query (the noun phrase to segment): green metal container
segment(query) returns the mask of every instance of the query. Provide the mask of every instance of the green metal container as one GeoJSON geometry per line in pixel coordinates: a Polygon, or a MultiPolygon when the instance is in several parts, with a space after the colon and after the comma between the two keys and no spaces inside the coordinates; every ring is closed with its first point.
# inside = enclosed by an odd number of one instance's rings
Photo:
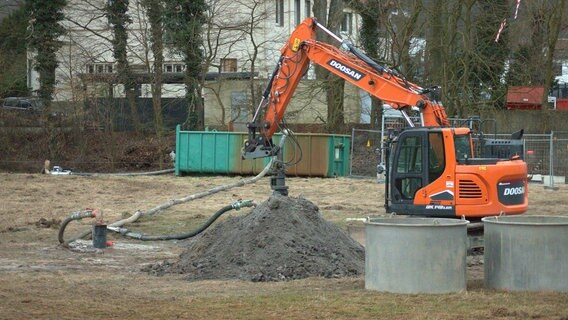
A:
{"type": "MultiPolygon", "coordinates": [[[[245,175],[258,174],[269,162],[270,158],[264,158],[252,160],[244,160],[241,156],[241,149],[247,137],[247,133],[237,132],[202,131],[181,131],[179,124],[176,129],[176,155],[175,166],[176,176],[193,173],[230,174],[245,175]]],[[[299,145],[294,144],[293,139],[288,139],[283,148],[284,160],[290,163],[296,163],[287,168],[287,175],[294,176],[329,177],[342,176],[349,174],[349,165],[350,137],[345,135],[307,134],[294,134],[295,139],[299,145]]],[[[278,134],[272,138],[277,145],[282,135],[278,134]]]]}

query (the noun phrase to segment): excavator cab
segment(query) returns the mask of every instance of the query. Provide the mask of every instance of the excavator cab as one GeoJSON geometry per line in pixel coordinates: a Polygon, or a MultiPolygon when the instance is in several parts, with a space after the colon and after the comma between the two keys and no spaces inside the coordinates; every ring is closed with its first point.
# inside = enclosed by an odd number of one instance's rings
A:
{"type": "Polygon", "coordinates": [[[526,164],[516,157],[508,159],[486,158],[475,158],[470,130],[466,128],[430,127],[405,128],[387,139],[385,148],[387,152],[385,206],[387,213],[393,213],[434,217],[478,217],[505,214],[518,214],[526,211],[528,204],[526,192],[526,164]]]}
{"type": "MultiPolygon", "coordinates": [[[[443,131],[448,129],[419,127],[403,130],[391,140],[386,143],[390,144],[387,148],[390,152],[387,162],[387,212],[402,212],[406,214],[436,216],[455,216],[455,207],[451,204],[443,206],[433,206],[427,211],[425,206],[417,206],[414,201],[419,190],[423,190],[441,178],[443,173],[452,171],[452,162],[446,154],[446,145],[443,131]]],[[[454,189],[444,185],[444,191],[432,197],[432,201],[453,200],[454,189]]],[[[470,154],[472,149],[464,148],[460,153],[470,154]]]]}

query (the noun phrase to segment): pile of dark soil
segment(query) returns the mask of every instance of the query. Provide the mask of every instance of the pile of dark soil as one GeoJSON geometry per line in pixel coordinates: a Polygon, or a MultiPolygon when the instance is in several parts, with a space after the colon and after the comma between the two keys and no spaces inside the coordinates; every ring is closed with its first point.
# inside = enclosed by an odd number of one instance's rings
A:
{"type": "Polygon", "coordinates": [[[188,243],[188,247],[180,256],[179,261],[172,263],[161,263],[150,267],[147,271],[158,274],[169,273],[177,273],[186,274],[189,280],[214,279],[238,279],[256,281],[279,281],[297,279],[315,276],[324,277],[334,277],[355,276],[364,273],[364,248],[337,227],[322,217],[317,206],[306,199],[274,195],[254,209],[251,213],[245,216],[229,218],[188,243]]]}

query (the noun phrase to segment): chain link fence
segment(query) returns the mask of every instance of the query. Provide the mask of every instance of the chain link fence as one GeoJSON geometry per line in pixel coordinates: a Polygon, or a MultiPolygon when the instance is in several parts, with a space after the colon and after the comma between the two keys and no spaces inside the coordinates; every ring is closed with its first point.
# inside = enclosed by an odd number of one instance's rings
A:
{"type": "Polygon", "coordinates": [[[355,177],[372,177],[376,176],[376,166],[382,162],[382,152],[381,148],[382,140],[382,135],[380,130],[372,130],[352,129],[351,146],[350,169],[350,176],[355,177]]]}
{"type": "MultiPolygon", "coordinates": [[[[409,126],[403,117],[387,117],[383,115],[382,122],[382,130],[352,129],[351,160],[350,175],[353,177],[376,177],[376,168],[378,164],[385,163],[384,154],[382,148],[382,144],[389,130],[395,129],[399,129],[409,126]]],[[[416,125],[420,125],[420,118],[416,117],[409,117],[416,125]]]]}
{"type": "MultiPolygon", "coordinates": [[[[568,173],[568,132],[552,132],[549,134],[526,134],[523,136],[524,146],[524,159],[527,163],[529,176],[530,181],[541,183],[552,187],[556,184],[565,184],[568,173]]],[[[385,136],[381,130],[374,130],[352,129],[352,135],[350,173],[351,177],[365,177],[372,178],[377,177],[376,172],[377,165],[385,161],[381,147],[382,141],[385,136]]],[[[487,135],[486,138],[508,139],[512,136],[508,134],[498,134],[494,135],[487,135]]],[[[391,123],[388,128],[397,128],[400,126],[391,123]]]]}

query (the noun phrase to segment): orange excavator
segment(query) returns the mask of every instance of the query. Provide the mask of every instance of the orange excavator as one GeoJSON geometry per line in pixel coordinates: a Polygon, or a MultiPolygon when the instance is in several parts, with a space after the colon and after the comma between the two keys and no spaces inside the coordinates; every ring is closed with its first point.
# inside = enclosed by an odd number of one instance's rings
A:
{"type": "MultiPolygon", "coordinates": [[[[243,158],[250,159],[279,155],[280,147],[273,143],[272,138],[281,125],[288,104],[298,84],[307,71],[310,61],[328,70],[400,111],[410,126],[392,134],[384,143],[387,152],[385,205],[386,211],[390,213],[435,217],[455,217],[478,218],[502,214],[511,215],[524,213],[528,207],[527,166],[518,153],[499,158],[491,157],[475,158],[471,129],[467,127],[451,127],[444,108],[440,101],[438,88],[423,88],[408,81],[396,71],[377,63],[347,41],[343,40],[312,18],[307,18],[293,32],[281,51],[281,55],[253,118],[248,125],[249,134],[242,151],[243,158]],[[316,28],[320,28],[341,44],[337,47],[316,40],[316,28]],[[415,126],[407,112],[419,109],[421,126],[415,126]]],[[[271,183],[277,187],[284,185],[281,171],[279,177],[271,183]]]]}

